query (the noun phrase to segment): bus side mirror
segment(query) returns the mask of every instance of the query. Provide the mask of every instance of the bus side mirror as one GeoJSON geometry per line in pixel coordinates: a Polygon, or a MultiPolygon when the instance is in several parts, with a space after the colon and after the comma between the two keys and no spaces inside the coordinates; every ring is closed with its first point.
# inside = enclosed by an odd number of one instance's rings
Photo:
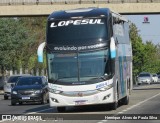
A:
{"type": "Polygon", "coordinates": [[[112,59],[116,57],[116,48],[115,41],[113,37],[111,37],[110,48],[110,54],[112,59]]]}
{"type": "Polygon", "coordinates": [[[43,60],[43,51],[46,44],[45,42],[44,42],[40,44],[37,51],[38,58],[38,62],[41,62],[42,64],[43,60]]]}

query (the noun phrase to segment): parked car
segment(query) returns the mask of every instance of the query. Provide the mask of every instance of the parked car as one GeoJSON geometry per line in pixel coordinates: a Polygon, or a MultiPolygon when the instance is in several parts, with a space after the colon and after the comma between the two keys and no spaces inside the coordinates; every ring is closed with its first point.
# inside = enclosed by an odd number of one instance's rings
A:
{"type": "Polygon", "coordinates": [[[47,103],[49,100],[48,87],[48,83],[45,77],[41,76],[29,76],[27,77],[20,77],[17,82],[13,89],[12,88],[11,97],[11,105],[16,105],[16,103],[23,104],[23,102],[40,102],[42,104],[47,103]]]}
{"type": "Polygon", "coordinates": [[[151,74],[147,72],[143,72],[139,74],[138,79],[138,85],[146,83],[149,84],[152,82],[153,82],[152,74],[151,74]]]}
{"type": "Polygon", "coordinates": [[[3,88],[4,92],[4,99],[6,100],[10,97],[11,93],[11,89],[13,88],[19,77],[26,76],[32,76],[29,74],[20,74],[16,75],[13,75],[8,78],[9,79],[5,81],[4,84],[3,88]]]}
{"type": "Polygon", "coordinates": [[[158,82],[160,82],[160,75],[158,75],[158,82]]]}
{"type": "Polygon", "coordinates": [[[152,74],[153,82],[158,82],[158,75],[156,74],[152,74]]]}

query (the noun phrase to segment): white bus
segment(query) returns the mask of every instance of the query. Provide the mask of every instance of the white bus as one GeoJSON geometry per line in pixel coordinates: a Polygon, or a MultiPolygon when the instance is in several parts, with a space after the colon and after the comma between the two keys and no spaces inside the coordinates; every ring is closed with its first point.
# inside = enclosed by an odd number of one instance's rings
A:
{"type": "Polygon", "coordinates": [[[39,62],[43,62],[43,48],[46,47],[47,67],[48,72],[49,98],[51,107],[57,107],[58,112],[65,111],[67,106],[81,106],[86,105],[105,104],[109,104],[114,111],[117,107],[119,102],[127,105],[129,102],[129,95],[132,88],[132,52],[131,43],[129,37],[129,25],[128,20],[119,14],[113,12],[107,8],[83,8],[85,9],[80,9],[61,11],[54,12],[49,15],[47,23],[46,41],[39,46],[38,51],[38,56],[39,62]]]}

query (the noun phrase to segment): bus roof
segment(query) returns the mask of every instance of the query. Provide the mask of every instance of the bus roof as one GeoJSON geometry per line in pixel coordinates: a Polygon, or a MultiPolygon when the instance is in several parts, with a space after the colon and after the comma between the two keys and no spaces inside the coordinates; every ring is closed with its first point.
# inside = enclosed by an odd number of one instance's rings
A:
{"type": "Polygon", "coordinates": [[[59,11],[53,12],[48,18],[48,20],[57,19],[61,19],[59,20],[63,19],[67,19],[80,18],[94,17],[98,17],[109,16],[111,12],[109,8],[80,8],[78,9],[69,10],[59,11]]]}

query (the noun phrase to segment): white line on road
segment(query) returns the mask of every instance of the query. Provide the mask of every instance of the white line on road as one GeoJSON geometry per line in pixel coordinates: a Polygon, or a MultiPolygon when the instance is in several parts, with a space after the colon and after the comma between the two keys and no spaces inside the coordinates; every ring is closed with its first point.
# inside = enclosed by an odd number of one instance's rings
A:
{"type": "Polygon", "coordinates": [[[124,112],[122,111],[123,112],[118,112],[118,114],[122,114],[124,112]]]}
{"type": "MultiPolygon", "coordinates": [[[[147,99],[136,104],[122,111],[117,113],[118,114],[112,115],[114,116],[118,116],[116,115],[121,114],[136,107],[154,98],[160,95],[160,93],[157,94],[147,99]]],[[[103,121],[105,120],[102,120],[96,123],[105,123],[103,121]]],[[[106,120],[105,122],[107,122],[106,120]]]]}

